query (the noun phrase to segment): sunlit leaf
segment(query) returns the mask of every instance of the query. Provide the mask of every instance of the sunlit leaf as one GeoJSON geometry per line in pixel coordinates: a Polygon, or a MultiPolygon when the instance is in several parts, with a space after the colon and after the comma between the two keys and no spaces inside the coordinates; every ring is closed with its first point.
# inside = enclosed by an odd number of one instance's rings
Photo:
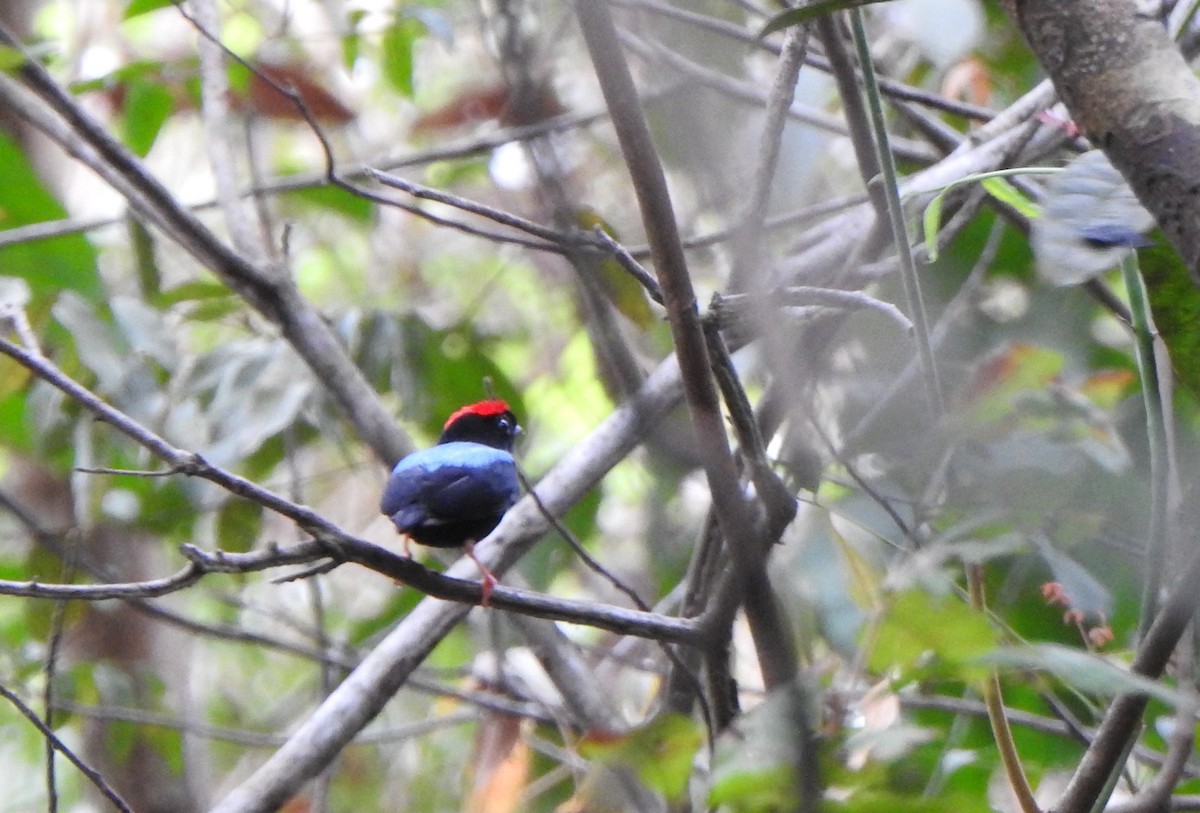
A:
{"type": "Polygon", "coordinates": [[[1014,670],[1035,670],[1051,673],[1066,684],[1082,691],[1109,697],[1132,692],[1146,694],[1172,705],[1177,705],[1183,700],[1177,691],[1157,681],[1135,674],[1107,657],[1060,645],[1047,643],[1005,647],[989,653],[980,660],[984,663],[1014,670]]]}
{"type": "Polygon", "coordinates": [[[176,286],[162,292],[156,299],[156,304],[161,307],[167,307],[171,305],[184,302],[201,301],[225,297],[231,295],[228,287],[216,282],[200,280],[193,280],[176,286]]]}
{"type": "Polygon", "coordinates": [[[375,211],[375,204],[370,200],[337,187],[324,185],[299,189],[286,193],[283,198],[340,214],[360,223],[370,223],[375,211]]]}
{"type": "Polygon", "coordinates": [[[427,33],[426,25],[415,17],[400,15],[384,32],[382,40],[382,65],[384,76],[390,86],[406,98],[412,98],[415,89],[414,72],[414,55],[416,43],[427,33]]]}
{"type": "Polygon", "coordinates": [[[794,770],[790,765],[772,765],[722,776],[713,786],[708,796],[708,804],[726,806],[731,810],[740,813],[751,813],[784,810],[794,801],[796,792],[794,770]]]}
{"type": "Polygon", "coordinates": [[[0,45],[0,72],[12,72],[21,67],[25,63],[26,58],[23,52],[16,48],[4,45],[0,45]]]}
{"type": "Polygon", "coordinates": [[[158,82],[142,80],[131,82],[127,85],[122,113],[122,136],[124,141],[135,154],[143,156],[149,152],[173,108],[173,94],[158,82]]]}
{"type": "Polygon", "coordinates": [[[965,184],[980,182],[991,195],[1011,205],[1029,217],[1037,217],[1039,213],[1038,207],[1011,184],[1004,180],[1007,176],[1031,174],[1050,174],[1060,172],[1055,168],[1039,168],[1021,167],[971,174],[946,185],[927,203],[922,215],[922,227],[925,246],[929,254],[929,263],[938,260],[937,234],[941,224],[941,214],[946,196],[953,190],[965,184]]]}
{"type": "Polygon", "coordinates": [[[1039,214],[1039,207],[1005,178],[1000,176],[993,176],[981,179],[981,184],[990,195],[1000,201],[1009,205],[1017,211],[1029,218],[1036,218],[1039,214]]]}
{"type": "MultiPolygon", "coordinates": [[[[20,278],[28,284],[30,292],[29,308],[31,319],[35,320],[44,314],[61,291],[70,289],[93,303],[103,301],[103,289],[95,264],[95,251],[81,234],[69,234],[54,238],[13,244],[0,247],[0,269],[4,276],[20,278]]],[[[20,147],[6,135],[0,132],[0,230],[66,218],[67,214],[64,208],[44,186],[20,147]]]]}
{"type": "MultiPolygon", "coordinates": [[[[586,269],[593,270],[601,290],[609,301],[627,318],[639,327],[646,328],[656,321],[648,302],[647,295],[641,284],[628,273],[616,259],[609,255],[599,256],[588,255],[581,258],[586,269]]],[[[614,239],[619,239],[614,227],[590,207],[580,207],[575,211],[576,224],[586,232],[598,227],[614,239]]]]}
{"type": "Polygon", "coordinates": [[[248,65],[238,60],[228,60],[226,67],[227,79],[230,90],[237,98],[244,98],[248,95],[253,73],[248,65]]]}
{"type": "Polygon", "coordinates": [[[1015,343],[985,360],[975,371],[967,396],[971,417],[982,422],[997,420],[1011,413],[1015,405],[1015,399],[1023,393],[1031,391],[1041,391],[1059,375],[1064,362],[1062,354],[1056,351],[1026,343],[1015,343]]]}
{"type": "Polygon", "coordinates": [[[657,718],[649,724],[617,737],[589,736],[580,745],[580,752],[586,757],[599,760],[610,765],[620,765],[632,769],[647,786],[661,793],[669,800],[679,800],[685,791],[694,756],[703,741],[703,734],[695,722],[684,715],[668,714],[657,718]]]}
{"type": "Polygon", "coordinates": [[[122,20],[127,20],[164,8],[174,6],[173,0],[130,0],[122,16],[122,20]]]}
{"type": "Polygon", "coordinates": [[[761,704],[736,719],[718,741],[708,802],[739,813],[765,813],[776,810],[795,809],[800,787],[798,769],[802,762],[802,739],[796,735],[808,716],[803,706],[807,697],[793,685],[773,689],[761,704]]]}
{"type": "Polygon", "coordinates": [[[1137,374],[1132,369],[1112,369],[1100,371],[1089,376],[1079,387],[1080,392],[1098,406],[1105,408],[1113,407],[1122,400],[1129,396],[1137,381],[1137,374]]]}
{"type": "Polygon", "coordinates": [[[946,675],[965,680],[977,679],[985,675],[978,662],[981,658],[994,650],[998,642],[997,635],[983,614],[974,611],[957,597],[937,597],[922,591],[911,590],[893,597],[882,620],[871,632],[869,662],[873,670],[883,672],[898,669],[905,673],[946,675]]]}

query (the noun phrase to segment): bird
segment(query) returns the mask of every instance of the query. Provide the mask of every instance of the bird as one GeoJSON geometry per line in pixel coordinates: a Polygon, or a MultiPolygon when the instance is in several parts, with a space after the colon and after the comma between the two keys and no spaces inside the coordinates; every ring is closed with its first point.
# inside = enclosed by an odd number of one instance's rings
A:
{"type": "Polygon", "coordinates": [[[487,606],[497,578],[474,556],[473,545],[492,531],[519,497],[519,480],[512,448],[522,428],[506,402],[495,398],[463,406],[448,417],[436,446],[406,455],[394,466],[383,491],[380,508],[404,538],[406,554],[409,539],[423,545],[442,548],[463,547],[482,574],[482,605],[487,606]]]}
{"type": "Polygon", "coordinates": [[[1155,244],[1146,234],[1156,226],[1155,218],[1142,205],[1119,172],[1101,150],[1092,150],[1075,158],[1049,180],[1041,204],[1041,216],[1032,221],[1032,245],[1037,262],[1037,275],[1042,281],[1057,287],[1084,283],[1118,265],[1126,254],[1155,244]]]}

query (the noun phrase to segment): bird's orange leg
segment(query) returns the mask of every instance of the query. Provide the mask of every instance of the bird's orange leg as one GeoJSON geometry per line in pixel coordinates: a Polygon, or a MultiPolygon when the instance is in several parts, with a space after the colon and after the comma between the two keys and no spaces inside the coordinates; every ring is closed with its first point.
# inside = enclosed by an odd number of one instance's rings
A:
{"type": "Polygon", "coordinates": [[[481,575],[481,601],[480,606],[485,607],[489,607],[492,591],[499,582],[491,572],[476,556],[474,552],[474,541],[468,539],[465,544],[465,553],[476,565],[480,571],[481,575]]]}

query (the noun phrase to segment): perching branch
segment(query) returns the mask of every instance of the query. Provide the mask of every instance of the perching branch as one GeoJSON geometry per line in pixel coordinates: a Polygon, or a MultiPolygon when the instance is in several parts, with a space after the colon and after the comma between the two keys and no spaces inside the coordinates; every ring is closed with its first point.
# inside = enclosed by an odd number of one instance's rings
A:
{"type": "MultiPolygon", "coordinates": [[[[237,496],[248,499],[289,519],[317,539],[287,548],[274,547],[251,553],[204,552],[189,545],[182,549],[193,565],[166,579],[123,585],[46,585],[35,583],[0,583],[0,592],[40,598],[74,598],[96,600],[110,598],[140,598],[161,595],[189,586],[207,573],[241,573],[258,571],[290,564],[307,564],[326,559],[356,562],[435,597],[472,604],[480,602],[480,586],[475,582],[436,573],[415,562],[350,535],[307,506],[296,504],[239,476],[208,463],[201,456],[181,450],[106,403],[58,370],[52,363],[0,338],[0,354],[10,357],[76,401],[103,422],[108,423],[168,464],[175,473],[207,479],[237,496]]],[[[594,612],[607,620],[601,625],[622,633],[632,632],[648,621],[657,629],[648,636],[683,642],[698,642],[704,635],[702,623],[584,602],[569,601],[498,585],[491,605],[558,620],[580,622],[594,612]]]]}
{"type": "MultiPolygon", "coordinates": [[[[405,683],[413,670],[465,615],[469,607],[426,598],[369,653],[359,666],[291,736],[286,744],[214,809],[215,813],[267,813],[278,808],[311,777],[319,773],[405,683]]],[[[576,445],[538,484],[539,494],[549,510],[557,513],[585,494],[606,471],[626,456],[647,430],[680,398],[679,370],[671,360],[650,375],[638,394],[621,405],[582,442],[576,445]]],[[[492,572],[502,575],[547,527],[544,518],[528,498],[512,508],[490,538],[476,547],[476,554],[492,572]]],[[[477,573],[474,564],[463,558],[447,572],[451,576],[477,573]]],[[[494,607],[500,586],[492,597],[494,607]]]]}

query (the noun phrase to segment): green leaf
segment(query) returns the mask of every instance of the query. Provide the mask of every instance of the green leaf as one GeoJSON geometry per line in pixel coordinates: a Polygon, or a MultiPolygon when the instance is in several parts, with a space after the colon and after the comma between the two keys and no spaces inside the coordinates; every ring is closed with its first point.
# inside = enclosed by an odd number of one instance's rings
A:
{"type": "Polygon", "coordinates": [[[911,590],[895,596],[885,616],[872,633],[874,643],[869,659],[870,668],[875,672],[884,673],[898,668],[912,675],[945,675],[966,680],[981,678],[987,673],[978,665],[981,659],[997,647],[997,636],[985,617],[956,598],[934,596],[922,590],[911,590]]]}
{"type": "Polygon", "coordinates": [[[703,734],[695,722],[686,716],[678,714],[667,714],[659,717],[648,724],[616,738],[589,737],[580,744],[581,755],[611,765],[619,765],[633,769],[646,786],[661,793],[670,801],[680,800],[686,790],[694,757],[703,741],[703,734]]]}
{"type": "Polygon", "coordinates": [[[925,245],[929,256],[929,262],[935,262],[938,257],[936,237],[941,221],[941,212],[946,194],[961,185],[978,181],[994,197],[1011,205],[1029,217],[1039,217],[1039,208],[1010,184],[1003,180],[1004,176],[1032,174],[1052,174],[1062,171],[1056,168],[1021,167],[971,174],[944,186],[927,205],[922,218],[925,245]]]}
{"type": "Polygon", "coordinates": [[[797,734],[807,715],[804,709],[807,695],[792,683],[771,691],[762,703],[737,718],[718,740],[714,761],[708,803],[738,813],[771,813],[775,811],[795,809],[800,787],[797,769],[803,763],[802,740],[797,734]]]}
{"type": "Polygon", "coordinates": [[[154,304],[160,308],[166,308],[173,305],[185,302],[205,301],[227,297],[231,295],[229,289],[220,283],[201,280],[197,280],[184,283],[162,292],[154,300],[154,304]]]}
{"type": "Polygon", "coordinates": [[[228,501],[220,510],[217,521],[217,542],[222,550],[236,552],[247,552],[258,538],[262,524],[262,508],[258,504],[236,498],[228,501]]]}
{"type": "Polygon", "coordinates": [[[172,93],[158,81],[136,80],[128,83],[122,113],[122,139],[136,155],[144,157],[150,150],[163,126],[169,117],[174,105],[172,93]]]}
{"type": "Polygon", "coordinates": [[[448,415],[465,404],[480,400],[486,395],[482,384],[486,377],[492,381],[496,396],[505,400],[511,405],[518,418],[528,415],[521,392],[495,362],[488,348],[468,322],[445,330],[434,331],[420,318],[414,316],[405,319],[399,324],[396,339],[398,349],[407,354],[407,358],[391,358],[390,362],[393,366],[393,389],[401,394],[409,419],[423,419],[431,436],[436,437],[448,415]]]}
{"type": "Polygon", "coordinates": [[[922,794],[904,794],[886,790],[877,791],[871,790],[866,792],[856,791],[844,799],[831,801],[821,808],[829,813],[874,813],[885,810],[891,813],[966,813],[970,811],[989,811],[993,809],[987,804],[986,795],[981,793],[941,792],[936,795],[922,794]]]}
{"type": "Polygon", "coordinates": [[[774,765],[757,770],[750,770],[725,776],[713,784],[707,800],[711,806],[727,806],[734,811],[775,811],[789,809],[795,797],[794,771],[787,765],[774,765]]]}
{"type": "Polygon", "coordinates": [[[888,1],[886,0],[813,0],[803,7],[790,9],[781,13],[770,20],[757,35],[761,39],[768,35],[789,27],[803,24],[819,16],[841,10],[888,1]]]}
{"type": "MultiPolygon", "coordinates": [[[[72,290],[93,302],[101,302],[105,296],[97,270],[95,251],[81,234],[68,234],[59,237],[13,244],[0,248],[0,267],[2,275],[23,279],[30,289],[29,316],[35,323],[45,314],[54,298],[63,290],[72,290]]],[[[16,143],[0,132],[0,230],[66,218],[67,212],[46,189],[16,143]]]]}
{"type": "Polygon", "coordinates": [[[1059,375],[1065,363],[1064,356],[1056,350],[1025,343],[1017,343],[992,355],[977,367],[964,404],[968,420],[979,426],[1009,418],[1017,409],[1022,399],[1029,393],[1042,393],[1059,375]]]}
{"type": "Polygon", "coordinates": [[[373,202],[359,195],[355,195],[342,188],[324,185],[298,189],[287,193],[284,198],[343,215],[356,222],[366,224],[370,222],[374,216],[375,206],[373,202]]]}
{"type": "Polygon", "coordinates": [[[164,8],[176,5],[172,0],[130,0],[122,16],[122,20],[127,20],[164,8]]]}
{"type": "Polygon", "coordinates": [[[0,45],[0,71],[11,73],[18,69],[27,61],[24,53],[18,49],[8,46],[0,45]]]}
{"type": "Polygon", "coordinates": [[[361,53],[362,38],[359,29],[359,25],[366,14],[365,10],[358,9],[348,12],[346,22],[348,33],[344,34],[341,39],[343,65],[348,70],[353,69],[361,53]]]}
{"type": "Polygon", "coordinates": [[[227,65],[226,71],[231,92],[238,96],[245,98],[249,93],[253,75],[252,69],[242,62],[235,60],[230,60],[227,65]]]}
{"type": "Polygon", "coordinates": [[[1017,671],[1035,670],[1052,673],[1065,683],[1082,691],[1110,697],[1125,693],[1140,693],[1149,695],[1172,705],[1178,705],[1182,699],[1178,692],[1159,682],[1131,672],[1104,656],[1057,644],[1037,644],[1007,647],[991,652],[981,658],[981,663],[1010,668],[1017,671]]]}
{"type": "MultiPolygon", "coordinates": [[[[641,328],[647,328],[654,324],[656,319],[649,305],[646,292],[638,281],[632,277],[618,261],[611,256],[581,255],[580,262],[598,283],[601,291],[620,313],[641,328]]],[[[592,208],[584,206],[577,209],[574,215],[576,223],[582,230],[589,231],[598,227],[615,240],[619,238],[614,227],[592,208]]]]}
{"type": "Polygon", "coordinates": [[[1029,218],[1036,218],[1040,216],[1040,211],[1037,205],[1004,178],[992,176],[982,179],[981,184],[992,197],[1011,206],[1019,212],[1029,218]]]}
{"type": "Polygon", "coordinates": [[[406,98],[412,98],[415,86],[413,70],[414,66],[413,60],[416,42],[428,32],[424,23],[413,17],[401,16],[383,33],[382,44],[382,64],[384,76],[389,85],[406,98]]]}

